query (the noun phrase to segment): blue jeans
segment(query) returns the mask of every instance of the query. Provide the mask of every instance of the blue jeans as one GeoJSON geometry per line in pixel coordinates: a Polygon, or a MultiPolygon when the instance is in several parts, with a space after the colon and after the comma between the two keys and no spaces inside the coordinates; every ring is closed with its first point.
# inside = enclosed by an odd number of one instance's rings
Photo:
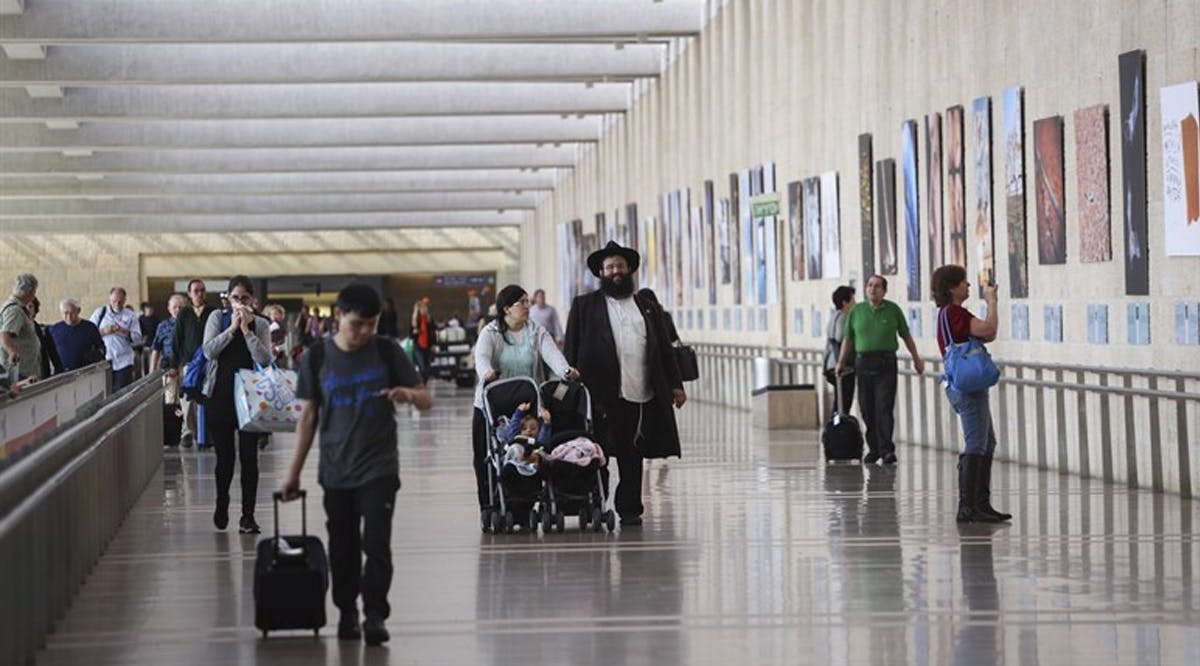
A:
{"type": "Polygon", "coordinates": [[[992,456],[996,447],[996,442],[990,410],[987,389],[972,393],[961,393],[947,386],[944,392],[955,411],[959,416],[964,438],[964,454],[971,455],[992,456]]]}

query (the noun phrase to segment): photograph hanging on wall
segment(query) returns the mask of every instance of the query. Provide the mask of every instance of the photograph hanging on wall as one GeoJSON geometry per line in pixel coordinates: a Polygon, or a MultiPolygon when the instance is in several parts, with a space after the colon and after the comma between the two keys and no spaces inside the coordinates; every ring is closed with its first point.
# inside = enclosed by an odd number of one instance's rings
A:
{"type": "Polygon", "coordinates": [[[1162,143],[1163,151],[1163,208],[1166,255],[1171,256],[1200,256],[1200,126],[1200,100],[1196,81],[1161,88],[1162,143]]]}
{"type": "Polygon", "coordinates": [[[656,228],[657,250],[657,259],[655,288],[659,293],[659,298],[665,303],[665,299],[669,298],[669,263],[670,239],[668,235],[670,208],[670,194],[661,194],[660,198],[660,213],[657,220],[656,228]]]}
{"type": "Polygon", "coordinates": [[[820,196],[820,180],[817,176],[802,180],[802,219],[804,227],[804,246],[806,259],[805,274],[808,279],[819,279],[823,277],[822,266],[821,221],[820,196]]]}
{"type": "Polygon", "coordinates": [[[1028,298],[1028,282],[1026,225],[1023,108],[1023,88],[1013,87],[1005,90],[1003,97],[1003,134],[1005,165],[1005,195],[1008,261],[1011,298],[1028,298]]]}
{"type": "Polygon", "coordinates": [[[692,263],[691,268],[693,289],[699,291],[705,289],[708,263],[706,259],[704,250],[708,242],[707,233],[708,224],[703,215],[703,208],[694,202],[690,209],[690,215],[692,263]]]}
{"type": "Polygon", "coordinates": [[[955,105],[946,110],[946,152],[948,209],[949,245],[948,263],[967,267],[967,248],[965,206],[964,127],[964,111],[962,106],[955,105]]]}
{"type": "Polygon", "coordinates": [[[637,203],[628,203],[625,207],[626,224],[628,229],[628,237],[631,248],[641,252],[642,250],[642,233],[637,214],[637,203]]]}
{"type": "Polygon", "coordinates": [[[672,193],[671,199],[673,219],[672,242],[671,248],[673,255],[671,283],[672,287],[671,307],[682,307],[686,304],[684,295],[686,288],[684,272],[684,265],[687,255],[687,249],[683,242],[689,226],[687,218],[689,211],[683,197],[683,190],[677,190],[672,193]]]}
{"type": "Polygon", "coordinates": [[[921,301],[920,260],[920,245],[922,240],[920,232],[918,182],[917,129],[916,120],[907,120],[902,123],[901,133],[903,182],[905,199],[907,296],[910,301],[921,301]]]}
{"type": "Polygon", "coordinates": [[[730,254],[730,268],[732,280],[733,303],[739,306],[742,302],[742,264],[741,225],[740,221],[741,209],[741,174],[732,172],[729,176],[731,198],[728,210],[730,254]]]}
{"type": "Polygon", "coordinates": [[[874,183],[873,166],[872,136],[868,133],[858,135],[858,177],[860,204],[860,233],[862,248],[861,266],[863,280],[875,273],[874,220],[874,204],[873,187],[874,183]]]}
{"type": "Polygon", "coordinates": [[[898,274],[897,257],[896,198],[895,179],[895,161],[891,157],[875,163],[875,188],[877,203],[877,218],[879,253],[879,274],[884,275],[894,275],[898,274]]]}
{"type": "Polygon", "coordinates": [[[599,248],[596,233],[582,234],[580,246],[581,248],[579,265],[583,276],[583,292],[586,293],[594,290],[598,288],[598,280],[590,271],[586,269],[586,257],[599,248]]]}
{"type": "Polygon", "coordinates": [[[926,196],[928,208],[929,259],[931,272],[944,263],[945,233],[944,229],[943,192],[943,173],[942,122],[940,112],[925,115],[926,133],[926,196]]]}
{"type": "Polygon", "coordinates": [[[608,228],[606,216],[604,212],[595,213],[595,224],[594,228],[596,241],[602,247],[608,240],[608,228]]]}
{"type": "Polygon", "coordinates": [[[1063,143],[1063,120],[1060,115],[1034,120],[1035,194],[1039,264],[1062,264],[1066,262],[1063,143]]]}
{"type": "Polygon", "coordinates": [[[824,278],[839,278],[841,274],[840,213],[838,175],[836,171],[828,171],[821,174],[820,179],[820,203],[822,236],[822,274],[824,278]]]}
{"type": "Polygon", "coordinates": [[[710,179],[704,182],[704,204],[705,244],[703,250],[705,256],[708,291],[708,305],[717,305],[717,275],[716,271],[718,246],[717,237],[714,183],[710,179]]]}
{"type": "Polygon", "coordinates": [[[1112,257],[1108,139],[1108,114],[1107,105],[1102,104],[1077,110],[1074,115],[1075,149],[1080,248],[1080,261],[1086,263],[1110,261],[1112,257]]]}
{"type": "Polygon", "coordinates": [[[802,184],[799,180],[787,184],[788,218],[788,233],[790,254],[791,276],[792,281],[804,280],[805,276],[804,233],[802,210],[802,184]]]}
{"type": "Polygon", "coordinates": [[[739,224],[742,232],[741,247],[741,256],[743,279],[743,296],[745,303],[750,304],[754,302],[756,290],[755,277],[754,228],[751,218],[751,200],[756,182],[761,183],[761,168],[743,170],[739,175],[739,196],[740,208],[738,212],[739,224]]]}
{"type": "Polygon", "coordinates": [[[717,236],[719,247],[718,251],[721,280],[721,284],[730,284],[732,280],[731,270],[730,233],[730,218],[729,214],[730,202],[729,198],[722,198],[717,204],[717,236]]]}
{"type": "Polygon", "coordinates": [[[972,122],[974,146],[975,239],[977,274],[977,290],[982,296],[982,288],[995,282],[994,237],[994,220],[992,190],[993,183],[992,174],[991,97],[979,97],[972,102],[972,122]]]}
{"type": "Polygon", "coordinates": [[[1122,153],[1122,190],[1124,217],[1125,281],[1126,295],[1149,295],[1149,279],[1146,142],[1145,52],[1140,49],[1121,54],[1118,61],[1119,67],[1121,106],[1120,126],[1122,153]]]}

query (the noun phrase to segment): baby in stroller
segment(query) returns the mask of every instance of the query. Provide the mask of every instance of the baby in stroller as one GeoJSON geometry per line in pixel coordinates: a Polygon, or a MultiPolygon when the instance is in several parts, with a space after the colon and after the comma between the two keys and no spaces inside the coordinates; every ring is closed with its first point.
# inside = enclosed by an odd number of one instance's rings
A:
{"type": "Polygon", "coordinates": [[[544,409],[540,409],[540,418],[531,413],[531,404],[527,402],[519,405],[510,417],[504,437],[507,443],[503,462],[505,470],[512,469],[522,476],[531,477],[537,475],[545,453],[544,447],[549,443],[551,432],[551,414],[544,409]]]}
{"type": "Polygon", "coordinates": [[[565,514],[578,515],[580,528],[599,531],[606,526],[611,532],[615,527],[615,515],[612,510],[607,510],[607,484],[603,482],[607,461],[603,448],[594,439],[590,394],[585,385],[578,382],[552,380],[541,385],[541,399],[552,419],[552,433],[543,456],[543,474],[546,479],[546,497],[540,506],[543,528],[547,531],[556,526],[561,533],[565,526],[565,514]]]}

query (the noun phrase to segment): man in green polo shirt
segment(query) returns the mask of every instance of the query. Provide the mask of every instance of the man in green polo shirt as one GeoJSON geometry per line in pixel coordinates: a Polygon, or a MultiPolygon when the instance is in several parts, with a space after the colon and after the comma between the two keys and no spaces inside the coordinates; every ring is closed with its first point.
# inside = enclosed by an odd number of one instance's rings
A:
{"type": "Polygon", "coordinates": [[[897,362],[898,338],[903,340],[913,359],[914,366],[918,374],[923,374],[924,363],[910,334],[904,313],[897,304],[884,298],[887,291],[887,280],[878,274],[868,278],[865,292],[867,299],[853,307],[849,313],[836,372],[841,376],[852,351],[856,353],[854,371],[857,377],[859,406],[866,429],[866,440],[870,451],[862,462],[870,464],[880,460],[889,465],[897,462],[893,438],[894,424],[894,406],[897,387],[897,362]]]}

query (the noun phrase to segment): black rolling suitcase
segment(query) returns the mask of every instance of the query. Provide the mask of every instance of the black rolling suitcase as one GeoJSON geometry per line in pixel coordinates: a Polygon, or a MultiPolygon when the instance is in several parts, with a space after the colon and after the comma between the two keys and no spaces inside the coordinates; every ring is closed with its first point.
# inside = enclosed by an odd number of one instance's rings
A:
{"type": "Polygon", "coordinates": [[[275,520],[274,535],[258,542],[254,576],[255,624],[266,639],[269,631],[288,629],[311,629],[316,636],[326,622],[325,598],[329,583],[329,567],[324,545],[318,537],[306,535],[306,492],[301,489],[302,515],[302,535],[279,536],[279,504],[282,498],[281,492],[273,495],[275,520]]]}
{"type": "Polygon", "coordinates": [[[842,414],[843,408],[841,402],[841,376],[836,379],[835,388],[835,396],[836,410],[822,431],[821,438],[826,462],[853,461],[862,459],[864,442],[860,424],[856,418],[848,414],[842,414]]]}
{"type": "Polygon", "coordinates": [[[163,409],[163,425],[164,447],[178,447],[180,443],[183,421],[183,417],[175,412],[180,408],[178,404],[164,404],[163,409]]]}

